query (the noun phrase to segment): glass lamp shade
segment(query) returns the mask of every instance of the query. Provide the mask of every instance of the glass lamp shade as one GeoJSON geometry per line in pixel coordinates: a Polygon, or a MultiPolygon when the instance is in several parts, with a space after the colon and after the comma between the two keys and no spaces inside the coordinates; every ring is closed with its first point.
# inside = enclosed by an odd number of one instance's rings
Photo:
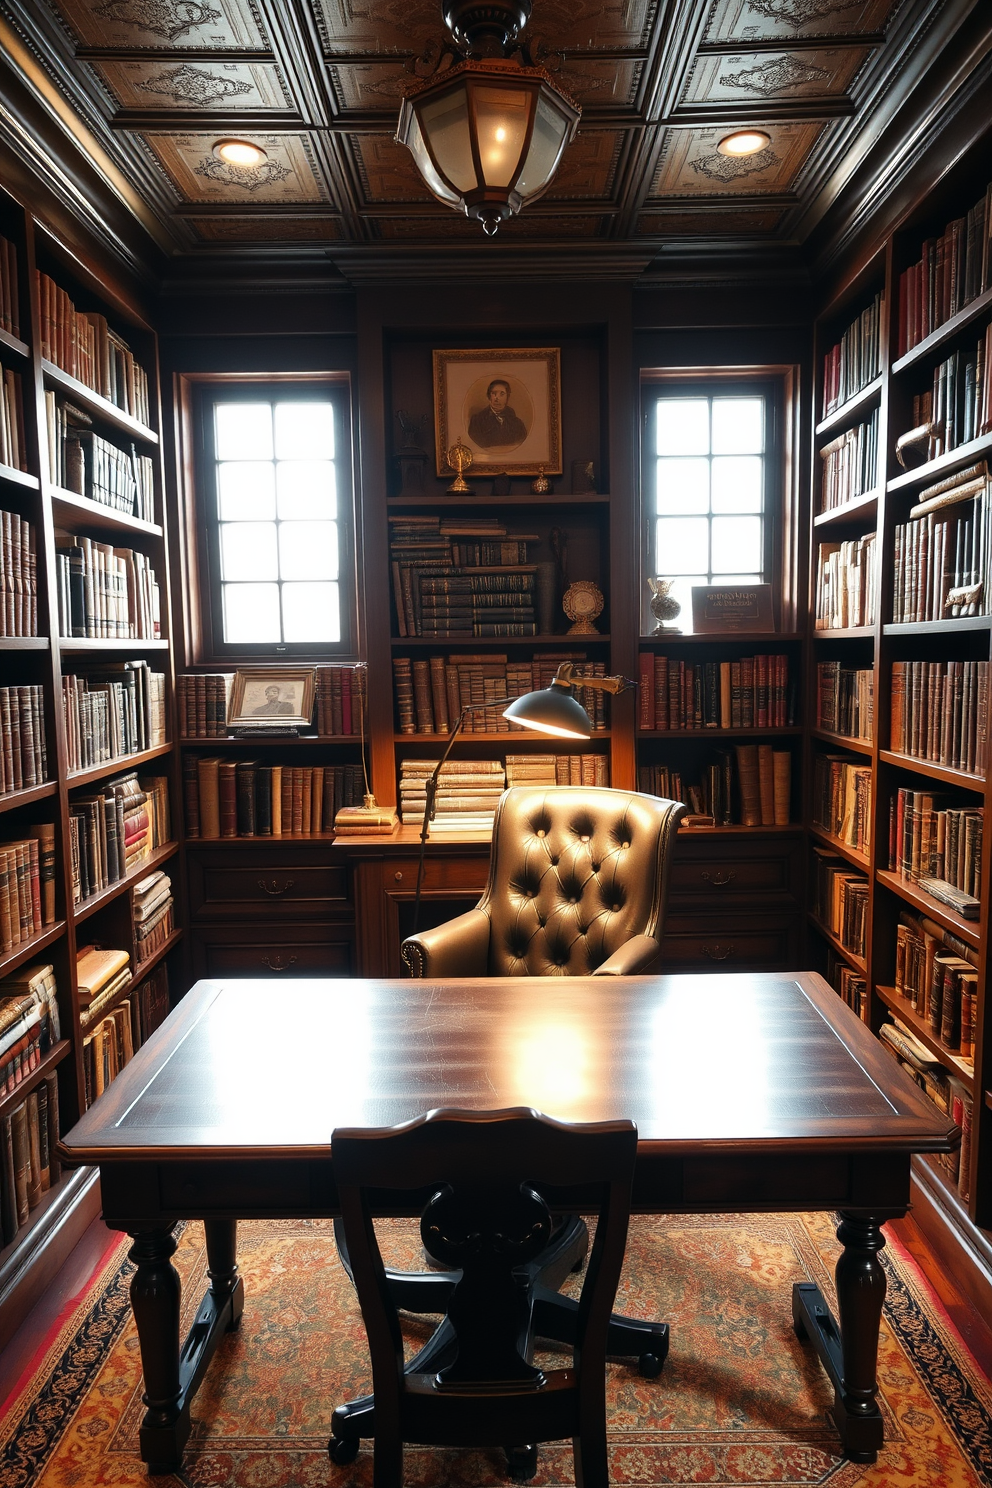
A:
{"type": "Polygon", "coordinates": [[[487,234],[495,233],[500,221],[538,198],[549,186],[566,145],[573,139],[581,110],[556,87],[542,67],[522,67],[507,59],[463,60],[403,100],[396,139],[410,149],[427,186],[444,203],[481,221],[487,234]]]}
{"type": "Polygon", "coordinates": [[[592,724],[588,714],[572,693],[570,688],[553,682],[548,688],[531,692],[516,699],[504,710],[503,717],[533,730],[561,737],[587,739],[592,736],[592,724]]]}

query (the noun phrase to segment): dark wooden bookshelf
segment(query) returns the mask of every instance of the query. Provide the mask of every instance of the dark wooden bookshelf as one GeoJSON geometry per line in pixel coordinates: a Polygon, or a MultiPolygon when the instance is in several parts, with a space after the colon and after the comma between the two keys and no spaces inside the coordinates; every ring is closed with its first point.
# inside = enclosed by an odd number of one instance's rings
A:
{"type": "Polygon", "coordinates": [[[873,754],[873,745],[872,741],[839,734],[816,727],[809,729],[810,736],[832,745],[836,749],[840,749],[868,756],[873,754]]]}
{"type": "Polygon", "coordinates": [[[33,1089],[72,1052],[72,1041],[63,1037],[42,1055],[38,1066],[27,1075],[13,1090],[0,1097],[0,1120],[20,1104],[33,1089]]]}
{"type": "Polygon", "coordinates": [[[0,794],[0,812],[12,811],[46,798],[58,794],[58,785],[56,781],[50,780],[33,786],[0,794]]]}
{"type": "Polygon", "coordinates": [[[48,636],[36,636],[34,637],[0,637],[0,651],[48,651],[50,644],[48,636]]]}
{"type": "Polygon", "coordinates": [[[19,967],[39,954],[57,941],[64,934],[66,927],[66,920],[57,918],[52,924],[46,926],[34,936],[22,941],[9,952],[0,957],[0,977],[8,976],[19,967]]]}
{"type": "Polygon", "coordinates": [[[960,333],[992,308],[992,287],[967,304],[953,316],[944,322],[907,352],[892,363],[891,374],[896,375],[932,358],[960,333]]]}
{"type": "Polygon", "coordinates": [[[934,761],[889,750],[879,750],[878,758],[881,762],[899,767],[951,785],[956,785],[969,790],[984,792],[985,778],[984,774],[973,774],[946,766],[934,761]]]}
{"type": "Polygon", "coordinates": [[[46,385],[63,393],[102,423],[110,425],[132,438],[154,446],[159,444],[159,438],[156,432],[98,393],[47,359],[42,359],[42,371],[46,385]]]}
{"type": "Polygon", "coordinates": [[[862,853],[828,832],[812,821],[809,826],[810,835],[819,845],[829,848],[854,866],[868,873],[871,868],[871,861],[868,855],[862,853]]]}
{"type": "Polygon", "coordinates": [[[974,1073],[973,1062],[964,1060],[959,1053],[948,1048],[938,1036],[934,1035],[927,1020],[920,1016],[909,1000],[900,994],[894,987],[878,984],[875,989],[882,1002],[901,1021],[941,1064],[950,1069],[969,1089],[973,1090],[974,1073]]]}
{"type": "Polygon", "coordinates": [[[863,975],[867,975],[867,965],[863,956],[845,945],[812,911],[808,916],[809,923],[814,929],[831,947],[838,954],[855,970],[863,975]]]}
{"type": "Polygon", "coordinates": [[[66,776],[69,786],[74,789],[115,774],[132,770],[163,756],[171,754],[173,746],[167,743],[135,753],[118,757],[110,761],[103,761],[76,771],[68,771],[66,776]]]}
{"type": "Polygon", "coordinates": [[[877,519],[878,501],[878,489],[872,489],[838,506],[820,512],[812,518],[814,526],[820,530],[834,526],[843,526],[849,523],[860,524],[877,519]]]}
{"type": "Polygon", "coordinates": [[[69,524],[77,526],[161,538],[164,532],[160,525],[142,520],[122,511],[60,487],[52,486],[50,492],[53,508],[62,526],[69,524]]]}
{"type": "Polygon", "coordinates": [[[944,454],[889,479],[886,488],[889,493],[895,493],[934,483],[958,467],[970,464],[987,457],[992,453],[992,434],[986,434],[958,446],[944,454]]]}
{"type": "Polygon", "coordinates": [[[814,432],[817,437],[834,434],[850,425],[860,422],[864,416],[878,400],[883,386],[883,377],[880,375],[869,382],[832,412],[824,416],[816,426],[814,432]]]}
{"type": "Polygon", "coordinates": [[[977,920],[966,920],[952,909],[924,891],[918,885],[890,870],[878,868],[875,874],[877,882],[884,885],[897,896],[975,948],[981,948],[983,937],[977,920]]]}
{"type": "Polygon", "coordinates": [[[86,920],[112,902],[144,877],[158,869],[179,851],[178,841],[171,841],[152,850],[148,857],[144,858],[113,883],[76,903],[73,908],[74,921],[78,924],[86,920]]]}

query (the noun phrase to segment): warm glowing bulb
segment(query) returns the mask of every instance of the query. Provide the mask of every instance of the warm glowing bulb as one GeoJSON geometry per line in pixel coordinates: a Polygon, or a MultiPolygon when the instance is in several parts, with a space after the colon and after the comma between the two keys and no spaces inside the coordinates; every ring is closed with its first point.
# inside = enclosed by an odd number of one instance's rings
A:
{"type": "Polygon", "coordinates": [[[264,150],[249,142],[237,140],[224,140],[217,143],[213,148],[214,155],[226,163],[243,168],[256,168],[267,158],[264,150]]]}
{"type": "Polygon", "coordinates": [[[767,147],[771,142],[770,136],[765,132],[758,130],[745,130],[728,135],[719,142],[717,146],[718,152],[729,156],[741,157],[755,154],[767,147]]]}
{"type": "Polygon", "coordinates": [[[506,130],[502,127],[498,127],[495,131],[495,139],[502,144],[506,137],[506,130]]]}

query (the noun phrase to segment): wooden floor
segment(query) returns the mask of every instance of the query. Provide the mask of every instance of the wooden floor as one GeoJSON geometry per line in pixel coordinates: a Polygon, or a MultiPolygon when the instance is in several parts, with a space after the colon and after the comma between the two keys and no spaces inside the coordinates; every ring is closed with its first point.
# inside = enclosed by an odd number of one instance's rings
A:
{"type": "MultiPolygon", "coordinates": [[[[91,1225],[73,1251],[49,1291],[0,1354],[0,1409],[58,1320],[85,1287],[113,1239],[100,1220],[91,1225]]],[[[888,1225],[926,1273],[955,1325],[986,1377],[992,1380],[992,1323],[983,1318],[972,1303],[941,1273],[927,1244],[911,1217],[888,1225]]]]}

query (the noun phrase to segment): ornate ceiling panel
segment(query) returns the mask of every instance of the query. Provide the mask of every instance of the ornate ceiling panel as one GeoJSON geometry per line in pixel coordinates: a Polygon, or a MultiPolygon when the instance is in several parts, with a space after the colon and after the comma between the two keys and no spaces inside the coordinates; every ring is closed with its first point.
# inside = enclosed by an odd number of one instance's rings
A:
{"type": "MultiPolygon", "coordinates": [[[[55,83],[70,109],[155,216],[176,258],[231,260],[262,243],[270,257],[284,244],[296,263],[308,242],[347,271],[356,254],[402,265],[403,245],[436,244],[439,254],[462,253],[481,239],[481,228],[434,201],[407,151],[393,141],[403,94],[451,57],[438,0],[0,0],[0,9],[36,60],[38,99],[55,83]],[[213,145],[229,136],[260,144],[267,154],[258,170],[232,168],[215,159],[213,145]]],[[[548,246],[613,266],[628,261],[638,273],[648,251],[696,239],[757,255],[772,241],[800,249],[842,184],[959,27],[968,8],[957,0],[536,0],[526,39],[533,53],[583,108],[579,130],[543,200],[499,229],[509,265],[515,244],[548,246]],[[731,158],[716,148],[726,135],[744,127],[762,128],[770,142],[751,157],[731,158]]]]}

